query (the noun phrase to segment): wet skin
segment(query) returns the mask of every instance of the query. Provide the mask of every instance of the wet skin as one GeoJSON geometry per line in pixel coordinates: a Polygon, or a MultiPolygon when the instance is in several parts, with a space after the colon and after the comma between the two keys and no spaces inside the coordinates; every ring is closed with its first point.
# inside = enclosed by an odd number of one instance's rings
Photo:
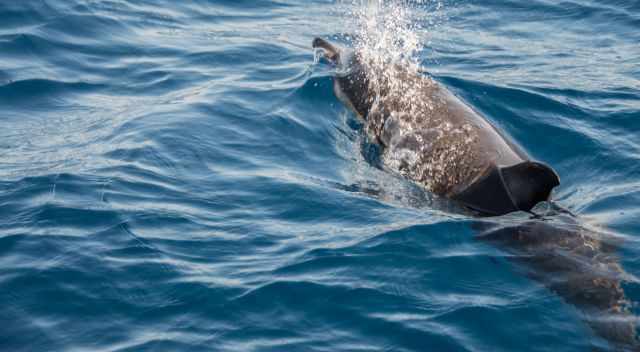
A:
{"type": "Polygon", "coordinates": [[[314,47],[323,50],[325,59],[337,66],[339,74],[334,77],[334,88],[336,96],[364,120],[367,133],[371,140],[382,147],[384,165],[419,184],[433,193],[456,201],[484,215],[500,215],[515,211],[529,211],[539,202],[548,200],[553,188],[559,185],[559,177],[555,171],[543,163],[532,161],[526,153],[478,113],[440,84],[426,76],[408,68],[396,65],[381,68],[370,65],[364,55],[337,46],[317,37],[313,43],[314,47]],[[384,71],[393,72],[389,78],[384,71]]]}

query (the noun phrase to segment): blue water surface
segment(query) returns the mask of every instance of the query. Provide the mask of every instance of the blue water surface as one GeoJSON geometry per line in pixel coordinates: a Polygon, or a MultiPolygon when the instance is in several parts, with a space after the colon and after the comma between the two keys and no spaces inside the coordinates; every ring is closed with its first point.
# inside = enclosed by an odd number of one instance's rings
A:
{"type": "MultiPolygon", "coordinates": [[[[0,331],[0,351],[583,351],[607,344],[585,324],[581,311],[529,276],[502,249],[477,240],[472,216],[372,163],[357,119],[334,97],[329,68],[314,62],[311,39],[344,34],[348,17],[339,15],[340,4],[331,1],[257,0],[5,0],[0,2],[0,331]]],[[[427,42],[420,61],[429,72],[512,137],[535,158],[555,167],[563,181],[554,196],[558,204],[589,222],[623,238],[616,255],[630,278],[640,273],[640,3],[636,0],[524,1],[455,0],[442,3],[438,24],[423,26],[427,42]]],[[[629,301],[640,302],[640,284],[630,279],[622,283],[629,301]]],[[[433,3],[413,10],[434,11],[433,3]]]]}

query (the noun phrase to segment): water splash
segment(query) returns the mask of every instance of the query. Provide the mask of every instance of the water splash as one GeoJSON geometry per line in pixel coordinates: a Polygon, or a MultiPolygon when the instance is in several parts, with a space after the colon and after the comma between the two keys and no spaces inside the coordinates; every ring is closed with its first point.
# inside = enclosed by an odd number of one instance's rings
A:
{"type": "MultiPolygon", "coordinates": [[[[433,2],[421,1],[390,1],[377,0],[373,1],[363,1],[351,11],[350,16],[355,19],[356,43],[356,48],[367,56],[374,57],[382,64],[402,64],[410,66],[417,70],[419,66],[419,53],[424,47],[422,35],[429,32],[422,23],[434,23],[432,16],[438,16],[433,12],[427,11],[424,6],[433,2]]],[[[442,4],[437,1],[436,10],[442,8],[442,4]]]]}
{"type": "Polygon", "coordinates": [[[434,32],[445,19],[444,4],[439,0],[355,0],[339,9],[345,18],[346,27],[354,35],[346,35],[344,39],[351,42],[366,70],[370,87],[376,96],[390,96],[415,109],[416,95],[422,85],[431,83],[430,79],[406,82],[406,77],[417,77],[426,78],[422,72],[420,64],[420,55],[430,43],[430,33],[434,32]]]}
{"type": "Polygon", "coordinates": [[[384,102],[392,100],[402,106],[405,113],[409,113],[414,115],[424,108],[423,104],[428,103],[416,98],[425,85],[433,84],[430,79],[406,79],[420,77],[419,53],[423,47],[420,36],[421,24],[413,17],[422,12],[414,9],[408,1],[368,1],[366,5],[357,8],[353,16],[356,20],[357,28],[354,47],[366,69],[370,89],[378,99],[379,107],[374,104],[374,108],[381,108],[384,102]]]}
{"type": "Polygon", "coordinates": [[[379,0],[355,2],[347,13],[354,26],[353,46],[360,64],[364,69],[369,92],[370,106],[365,127],[368,135],[379,137],[385,145],[383,160],[387,166],[437,194],[447,194],[453,187],[474,178],[480,168],[473,163],[474,158],[472,144],[478,139],[475,132],[468,124],[453,124],[445,118],[447,109],[447,94],[442,92],[437,83],[423,72],[420,64],[421,56],[429,37],[443,19],[443,3],[439,1],[427,1],[379,0]]]}

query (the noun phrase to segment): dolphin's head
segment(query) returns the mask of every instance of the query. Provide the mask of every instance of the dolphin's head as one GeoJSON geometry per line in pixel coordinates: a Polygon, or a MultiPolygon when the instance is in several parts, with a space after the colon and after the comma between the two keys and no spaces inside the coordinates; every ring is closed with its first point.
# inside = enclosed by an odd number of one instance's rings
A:
{"type": "Polygon", "coordinates": [[[342,50],[337,46],[322,38],[316,37],[311,44],[314,49],[322,49],[323,51],[322,55],[326,60],[335,65],[339,64],[340,60],[340,53],[342,50]]]}
{"type": "Polygon", "coordinates": [[[364,67],[361,62],[359,54],[354,51],[333,43],[321,38],[315,38],[312,44],[313,48],[322,50],[322,57],[332,65],[335,66],[334,89],[337,97],[354,110],[357,114],[366,119],[367,114],[370,109],[372,100],[370,96],[367,75],[364,67]]]}

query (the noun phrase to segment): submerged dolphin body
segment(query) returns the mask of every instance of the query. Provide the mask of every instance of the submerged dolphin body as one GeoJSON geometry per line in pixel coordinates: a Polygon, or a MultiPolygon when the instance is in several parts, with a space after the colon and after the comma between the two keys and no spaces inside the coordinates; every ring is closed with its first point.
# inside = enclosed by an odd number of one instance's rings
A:
{"type": "Polygon", "coordinates": [[[480,233],[478,239],[485,241],[509,253],[509,258],[523,266],[528,276],[537,281],[583,312],[584,319],[595,333],[609,342],[616,351],[640,351],[636,331],[636,318],[630,310],[631,304],[625,294],[622,285],[628,275],[622,269],[615,254],[616,245],[610,240],[606,241],[606,236],[580,225],[574,216],[556,214],[553,218],[539,218],[515,225],[475,224],[480,233]]]}
{"type": "Polygon", "coordinates": [[[384,165],[425,187],[435,194],[449,198],[485,215],[500,215],[519,210],[529,211],[538,203],[548,199],[553,188],[559,184],[559,177],[551,168],[539,162],[531,161],[527,154],[505,137],[485,119],[441,85],[426,76],[396,65],[390,66],[394,71],[394,77],[388,77],[366,64],[362,53],[345,50],[323,39],[317,38],[313,42],[313,47],[322,49],[327,60],[335,64],[343,74],[336,75],[334,79],[334,90],[339,99],[354,110],[365,122],[366,129],[373,140],[382,146],[384,165]]]}

